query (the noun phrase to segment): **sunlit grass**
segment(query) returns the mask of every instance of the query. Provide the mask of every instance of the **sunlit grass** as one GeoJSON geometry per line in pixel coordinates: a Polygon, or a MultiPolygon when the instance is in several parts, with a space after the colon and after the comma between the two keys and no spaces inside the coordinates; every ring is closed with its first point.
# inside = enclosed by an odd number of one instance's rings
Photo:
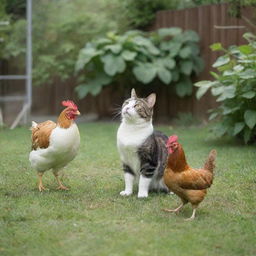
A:
{"type": "Polygon", "coordinates": [[[141,200],[137,199],[136,194],[128,198],[123,198],[118,195],[124,187],[120,160],[116,149],[116,139],[117,123],[93,123],[79,126],[81,134],[81,147],[79,155],[66,169],[63,181],[66,186],[70,187],[70,191],[56,191],[57,185],[51,172],[45,173],[44,184],[50,190],[42,193],[38,192],[36,172],[30,169],[28,158],[30,147],[30,132],[25,128],[18,128],[13,131],[5,130],[0,132],[0,255],[127,255],[170,255],[174,256],[227,255],[256,255],[255,237],[256,223],[256,153],[255,146],[244,146],[228,140],[217,140],[208,139],[206,128],[173,128],[165,126],[157,127],[167,134],[178,134],[190,164],[195,167],[201,166],[212,147],[218,150],[217,167],[214,183],[204,202],[200,205],[195,222],[185,222],[184,218],[189,217],[192,211],[189,205],[178,215],[167,214],[160,209],[167,207],[176,207],[179,203],[179,199],[175,196],[160,194],[150,194],[150,198],[141,200]]]}

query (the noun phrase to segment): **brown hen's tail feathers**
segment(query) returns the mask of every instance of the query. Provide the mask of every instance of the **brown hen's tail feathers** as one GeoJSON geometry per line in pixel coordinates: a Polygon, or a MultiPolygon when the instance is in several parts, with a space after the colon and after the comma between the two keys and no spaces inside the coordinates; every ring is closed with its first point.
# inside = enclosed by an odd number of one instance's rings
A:
{"type": "Polygon", "coordinates": [[[204,169],[208,170],[213,173],[215,166],[215,160],[217,155],[217,151],[215,150],[211,150],[206,161],[204,165],[204,169]]]}

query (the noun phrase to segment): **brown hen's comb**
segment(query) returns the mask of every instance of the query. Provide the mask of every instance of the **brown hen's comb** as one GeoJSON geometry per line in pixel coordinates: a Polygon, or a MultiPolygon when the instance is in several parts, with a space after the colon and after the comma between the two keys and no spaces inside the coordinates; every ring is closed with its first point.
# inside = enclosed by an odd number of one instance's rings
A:
{"type": "Polygon", "coordinates": [[[69,107],[75,110],[79,109],[78,108],[76,104],[72,101],[70,100],[66,100],[68,101],[62,101],[62,105],[66,107],[69,107]]]}
{"type": "Polygon", "coordinates": [[[175,142],[179,141],[178,140],[178,136],[177,135],[173,135],[171,136],[170,136],[167,143],[169,144],[175,142]]]}

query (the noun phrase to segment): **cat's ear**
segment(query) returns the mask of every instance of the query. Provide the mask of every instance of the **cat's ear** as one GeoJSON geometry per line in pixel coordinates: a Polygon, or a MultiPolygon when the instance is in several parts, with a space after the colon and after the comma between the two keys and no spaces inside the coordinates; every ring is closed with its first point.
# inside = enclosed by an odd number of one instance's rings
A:
{"type": "Polygon", "coordinates": [[[137,97],[134,87],[131,91],[131,98],[137,98],[137,97]]]}
{"type": "Polygon", "coordinates": [[[151,108],[155,105],[156,99],[156,95],[157,94],[153,93],[149,95],[146,99],[147,102],[150,108],[151,108]]]}

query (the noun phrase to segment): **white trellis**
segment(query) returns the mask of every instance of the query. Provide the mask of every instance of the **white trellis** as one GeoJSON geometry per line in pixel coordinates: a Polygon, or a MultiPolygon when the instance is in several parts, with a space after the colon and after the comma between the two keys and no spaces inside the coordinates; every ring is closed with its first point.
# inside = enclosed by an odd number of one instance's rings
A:
{"type": "MultiPolygon", "coordinates": [[[[3,102],[7,102],[9,103],[17,101],[22,101],[23,102],[23,106],[22,108],[13,122],[10,128],[13,129],[19,124],[23,117],[24,122],[27,122],[31,111],[32,97],[32,0],[27,0],[26,11],[27,26],[26,29],[26,74],[24,75],[0,75],[0,80],[24,80],[25,82],[25,93],[24,95],[16,96],[0,96],[0,103],[3,102]]],[[[2,120],[2,115],[0,110],[0,120],[2,120]]]]}

